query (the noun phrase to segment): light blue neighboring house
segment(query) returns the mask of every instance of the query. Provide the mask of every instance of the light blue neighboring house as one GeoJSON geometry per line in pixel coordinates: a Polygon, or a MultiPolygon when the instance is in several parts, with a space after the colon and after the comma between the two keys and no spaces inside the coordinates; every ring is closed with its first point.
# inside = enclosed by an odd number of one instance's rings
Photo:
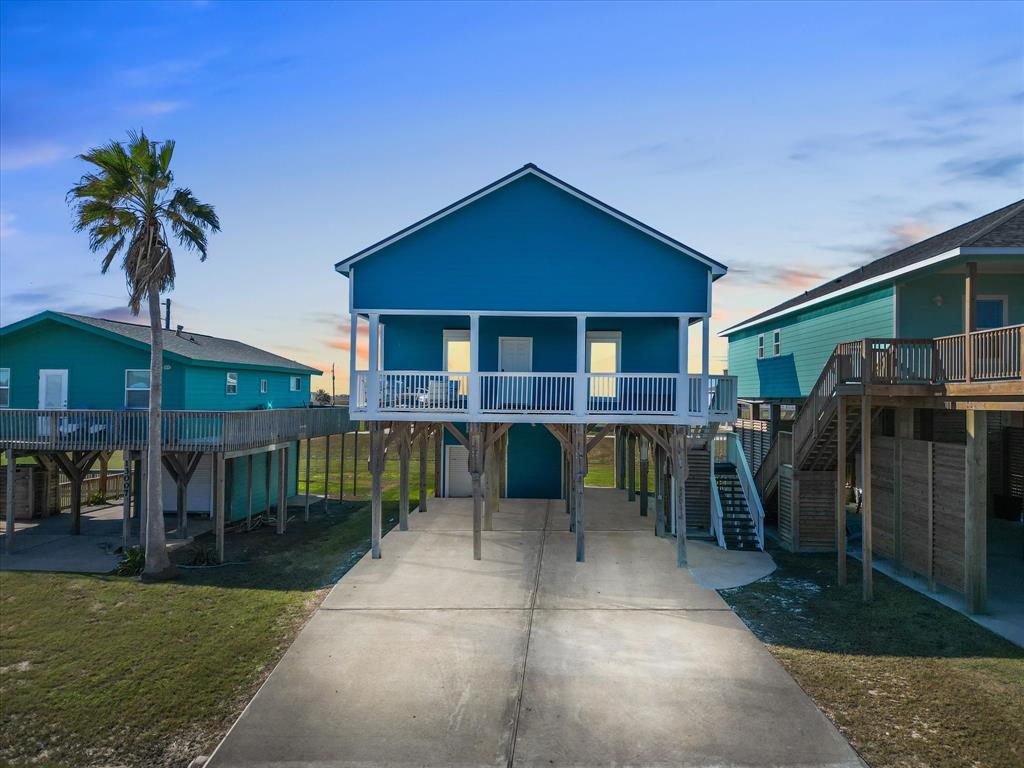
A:
{"type": "Polygon", "coordinates": [[[733,380],[709,373],[707,347],[713,283],[727,272],[723,264],[588,195],[531,163],[336,264],[336,271],[348,277],[353,350],[358,327],[368,327],[370,340],[368,369],[352,368],[352,415],[373,424],[447,424],[441,487],[445,496],[473,496],[472,431],[507,424],[501,484],[507,497],[563,499],[568,489],[566,456],[573,425],[611,425],[653,429],[668,436],[674,427],[689,427],[694,435],[715,420],[730,420],[734,411],[733,380]]]}

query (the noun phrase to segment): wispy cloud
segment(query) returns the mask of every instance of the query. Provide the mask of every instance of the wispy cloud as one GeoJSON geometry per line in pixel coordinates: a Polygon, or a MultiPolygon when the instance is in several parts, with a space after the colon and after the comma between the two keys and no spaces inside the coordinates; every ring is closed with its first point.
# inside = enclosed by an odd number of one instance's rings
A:
{"type": "Polygon", "coordinates": [[[959,181],[983,181],[998,182],[1011,181],[1016,184],[1024,180],[1024,152],[1004,152],[985,157],[961,157],[946,161],[939,166],[940,172],[947,176],[947,183],[959,181]]]}
{"type": "Polygon", "coordinates": [[[803,162],[816,160],[822,157],[857,152],[897,152],[920,149],[946,148],[966,145],[978,140],[979,135],[957,128],[953,129],[931,126],[910,132],[899,133],[877,130],[848,134],[824,134],[803,139],[796,144],[789,156],[791,160],[803,162]]]}
{"type": "Polygon", "coordinates": [[[0,169],[7,171],[20,170],[35,167],[48,165],[70,157],[72,153],[64,146],[55,142],[45,140],[21,142],[6,140],[0,148],[0,169]]]}
{"type": "Polygon", "coordinates": [[[121,110],[126,114],[136,116],[159,116],[172,113],[179,110],[185,106],[184,102],[171,100],[150,100],[127,105],[121,110]]]}
{"type": "Polygon", "coordinates": [[[730,266],[728,274],[732,279],[733,284],[742,284],[768,286],[776,288],[794,290],[807,288],[820,283],[826,279],[826,275],[820,270],[816,268],[793,265],[784,266],[740,261],[732,261],[730,266]]]}

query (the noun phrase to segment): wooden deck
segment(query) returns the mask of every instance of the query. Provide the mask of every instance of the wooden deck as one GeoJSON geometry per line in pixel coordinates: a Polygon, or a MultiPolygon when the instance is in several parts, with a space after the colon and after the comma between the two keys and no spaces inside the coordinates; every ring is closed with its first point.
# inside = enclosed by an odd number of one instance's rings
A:
{"type": "MultiPolygon", "coordinates": [[[[321,408],[294,408],[254,411],[164,411],[162,415],[161,440],[162,450],[170,452],[223,452],[244,450],[352,431],[354,427],[347,408],[325,407],[321,408]]],[[[148,411],[1,409],[0,414],[0,448],[40,452],[142,450],[149,443],[148,411]]]]}

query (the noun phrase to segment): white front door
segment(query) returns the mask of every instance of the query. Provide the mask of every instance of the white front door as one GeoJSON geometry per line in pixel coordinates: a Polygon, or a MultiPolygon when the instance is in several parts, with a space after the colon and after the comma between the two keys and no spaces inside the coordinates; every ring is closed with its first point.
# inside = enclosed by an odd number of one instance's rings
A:
{"type": "Polygon", "coordinates": [[[38,405],[39,409],[56,410],[63,410],[67,408],[68,388],[68,371],[64,369],[40,369],[39,376],[38,405]]]}
{"type": "Polygon", "coordinates": [[[532,337],[499,337],[499,370],[503,372],[532,372],[532,337]]]}

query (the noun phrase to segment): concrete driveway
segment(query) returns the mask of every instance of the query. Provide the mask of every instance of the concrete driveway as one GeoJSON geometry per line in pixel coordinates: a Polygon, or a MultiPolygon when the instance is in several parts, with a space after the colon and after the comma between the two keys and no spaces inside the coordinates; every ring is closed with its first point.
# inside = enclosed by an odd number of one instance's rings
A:
{"type": "Polygon", "coordinates": [[[410,532],[391,531],[383,540],[382,560],[362,559],[334,588],[209,761],[216,768],[231,766],[642,766],[863,766],[852,749],[719,597],[674,564],[674,543],[653,537],[651,518],[642,518],[620,491],[587,489],[587,563],[574,563],[574,543],[561,502],[503,500],[492,531],[484,533],[483,561],[472,560],[471,508],[467,500],[430,500],[429,512],[412,514],[410,532]]]}

